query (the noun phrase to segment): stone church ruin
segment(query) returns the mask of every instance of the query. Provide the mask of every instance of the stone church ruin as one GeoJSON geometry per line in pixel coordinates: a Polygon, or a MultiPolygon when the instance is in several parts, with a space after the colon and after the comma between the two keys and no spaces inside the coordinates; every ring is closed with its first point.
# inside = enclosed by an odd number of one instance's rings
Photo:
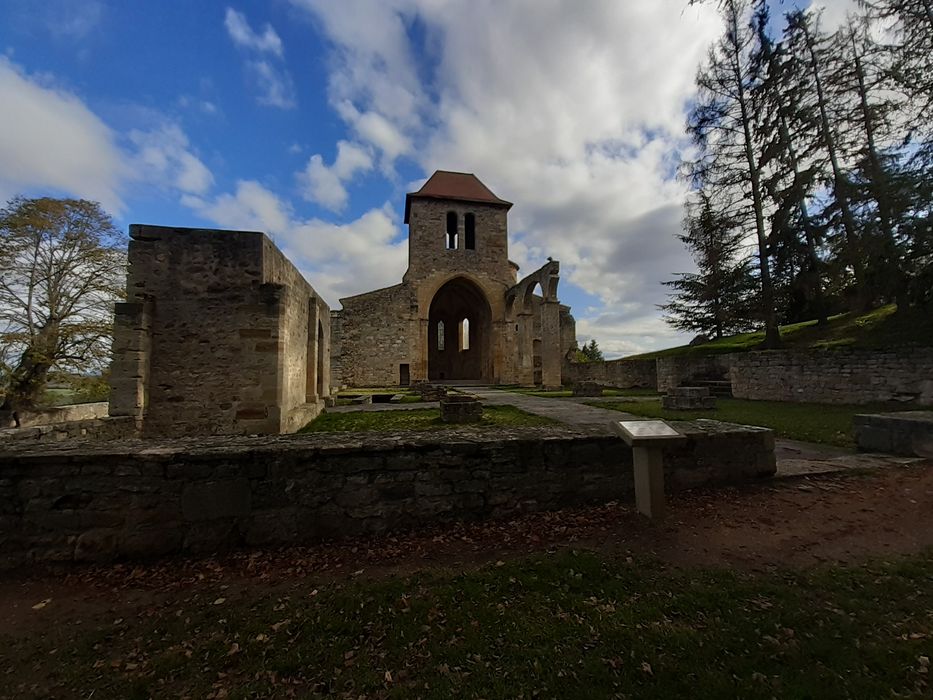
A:
{"type": "Polygon", "coordinates": [[[330,391],[330,309],[313,288],[264,234],[256,232],[224,231],[132,225],[130,231],[127,301],[116,306],[111,375],[110,417],[132,417],[142,437],[294,432],[319,414],[330,391]]]}
{"type": "Polygon", "coordinates": [[[575,323],[569,308],[558,301],[559,263],[553,260],[519,281],[517,265],[508,259],[508,212],[512,204],[497,197],[472,174],[437,171],[418,192],[406,197],[405,221],[409,226],[409,267],[400,284],[342,300],[343,310],[333,311],[264,233],[132,225],[130,231],[127,301],[116,306],[109,417],[131,419],[141,437],[294,432],[319,414],[333,386],[395,386],[423,382],[561,386],[563,358],[575,341],[575,323]]]}
{"type": "Polygon", "coordinates": [[[552,388],[562,386],[562,360],[575,341],[575,323],[569,308],[558,300],[559,262],[550,260],[542,267],[519,281],[517,265],[508,259],[508,213],[513,204],[497,197],[473,174],[436,171],[420,190],[406,196],[404,221],[409,227],[409,267],[400,284],[340,300],[343,308],[332,313],[332,373],[337,383],[349,386],[388,386],[425,381],[434,382],[536,385],[552,388]]]}

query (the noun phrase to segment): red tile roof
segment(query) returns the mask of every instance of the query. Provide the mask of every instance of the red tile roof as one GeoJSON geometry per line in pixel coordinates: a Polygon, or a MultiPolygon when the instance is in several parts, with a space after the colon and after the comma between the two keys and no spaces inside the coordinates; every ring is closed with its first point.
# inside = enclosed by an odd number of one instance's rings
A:
{"type": "Polygon", "coordinates": [[[418,192],[407,194],[404,222],[408,224],[412,198],[422,198],[439,199],[474,202],[510,208],[513,204],[499,198],[490,190],[473,174],[438,170],[427,181],[418,192]]]}

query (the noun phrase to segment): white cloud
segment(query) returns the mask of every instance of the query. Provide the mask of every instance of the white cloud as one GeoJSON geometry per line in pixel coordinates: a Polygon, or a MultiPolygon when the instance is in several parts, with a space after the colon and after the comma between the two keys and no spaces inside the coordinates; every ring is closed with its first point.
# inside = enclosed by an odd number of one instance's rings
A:
{"type": "Polygon", "coordinates": [[[263,231],[270,235],[286,255],[306,276],[318,292],[335,308],[341,297],[399,282],[407,263],[407,242],[402,238],[395,212],[389,203],[345,224],[337,224],[316,219],[302,220],[295,217],[292,208],[272,191],[255,181],[239,181],[233,193],[223,194],[211,200],[189,196],[182,201],[203,217],[224,228],[263,231]]]}
{"type": "Polygon", "coordinates": [[[212,173],[190,150],[190,145],[187,137],[178,125],[167,123],[148,131],[134,130],[130,132],[129,139],[134,144],[136,151],[132,158],[132,165],[136,177],[148,183],[176,189],[185,194],[204,194],[210,189],[214,181],[212,173]]]}
{"type": "Polygon", "coordinates": [[[299,174],[299,181],[303,187],[303,195],[307,200],[316,202],[333,211],[340,211],[347,205],[348,195],[344,183],[349,181],[359,172],[369,171],[373,166],[372,157],[368,151],[360,146],[346,141],[339,141],[337,148],[337,155],[333,166],[326,166],[320,153],[313,155],[309,160],[305,170],[299,174]]]}
{"type": "Polygon", "coordinates": [[[292,109],[297,105],[294,87],[290,74],[285,70],[276,66],[264,59],[250,60],[246,61],[247,74],[256,87],[258,92],[257,101],[262,105],[285,109],[292,109]]]}
{"type": "Polygon", "coordinates": [[[833,31],[845,23],[848,16],[858,11],[858,0],[814,0],[810,3],[809,10],[820,13],[820,27],[826,31],[833,31]]]}
{"type": "Polygon", "coordinates": [[[117,146],[114,134],[76,95],[28,76],[4,58],[0,58],[0,92],[3,96],[3,107],[0,111],[0,194],[5,198],[15,193],[37,189],[52,189],[75,196],[97,200],[110,212],[118,212],[123,206],[119,191],[122,183],[128,172],[124,162],[124,155],[117,146]]]}
{"type": "Polygon", "coordinates": [[[292,228],[290,207],[284,203],[272,192],[256,181],[242,180],[237,183],[235,192],[220,195],[210,201],[194,196],[183,197],[182,202],[193,209],[200,215],[212,221],[221,227],[231,229],[264,231],[275,237],[285,234],[292,228]]]}
{"type": "Polygon", "coordinates": [[[224,23],[230,37],[237,46],[263,53],[267,52],[281,58],[284,51],[282,41],[271,25],[267,23],[261,33],[253,30],[246,19],[244,14],[227,6],[224,23]]]}
{"type": "Polygon", "coordinates": [[[231,39],[236,46],[246,52],[248,56],[245,63],[247,77],[257,91],[257,101],[263,105],[289,110],[297,105],[292,77],[284,66],[284,47],[282,41],[271,25],[267,23],[261,32],[254,31],[242,13],[228,7],[226,10],[224,24],[231,39]]]}
{"type": "Polygon", "coordinates": [[[684,187],[673,178],[681,150],[689,148],[684,135],[685,109],[693,93],[695,72],[721,27],[713,2],[690,7],[684,0],[586,3],[476,0],[457,2],[433,0],[291,0],[312,14],[334,47],[329,85],[331,104],[359,140],[376,148],[387,173],[399,156],[416,160],[427,175],[439,168],[474,172],[498,194],[517,203],[511,214],[512,255],[527,270],[537,268],[548,254],[562,261],[565,279],[600,299],[603,307],[578,313],[581,328],[589,328],[608,350],[618,353],[667,344],[672,336],[655,307],[667,297],[660,283],[692,265],[677,238],[684,187]]]}

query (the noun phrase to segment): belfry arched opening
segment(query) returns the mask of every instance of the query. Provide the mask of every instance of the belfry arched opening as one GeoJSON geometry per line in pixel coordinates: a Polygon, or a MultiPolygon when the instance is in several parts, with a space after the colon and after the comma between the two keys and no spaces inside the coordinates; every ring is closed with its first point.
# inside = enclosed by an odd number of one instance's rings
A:
{"type": "Polygon", "coordinates": [[[437,291],[430,306],[428,336],[428,375],[430,381],[466,381],[489,382],[492,377],[492,355],[490,347],[492,332],[492,316],[489,304],[480,288],[468,279],[459,277],[449,281],[437,291]]]}

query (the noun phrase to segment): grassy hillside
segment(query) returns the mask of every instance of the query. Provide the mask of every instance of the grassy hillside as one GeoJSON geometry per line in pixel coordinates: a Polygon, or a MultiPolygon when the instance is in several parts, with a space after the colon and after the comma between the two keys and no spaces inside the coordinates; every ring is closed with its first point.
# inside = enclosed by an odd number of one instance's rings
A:
{"type": "MultiPolygon", "coordinates": [[[[911,345],[933,346],[933,316],[913,309],[905,313],[896,314],[896,306],[888,305],[863,314],[841,314],[830,318],[827,326],[819,327],[815,320],[784,326],[780,329],[784,347],[796,349],[845,347],[870,349],[895,348],[911,345]]],[[[631,358],[644,359],[674,356],[698,356],[758,350],[765,334],[761,331],[727,337],[696,346],[682,346],[638,355],[631,358]]]]}

